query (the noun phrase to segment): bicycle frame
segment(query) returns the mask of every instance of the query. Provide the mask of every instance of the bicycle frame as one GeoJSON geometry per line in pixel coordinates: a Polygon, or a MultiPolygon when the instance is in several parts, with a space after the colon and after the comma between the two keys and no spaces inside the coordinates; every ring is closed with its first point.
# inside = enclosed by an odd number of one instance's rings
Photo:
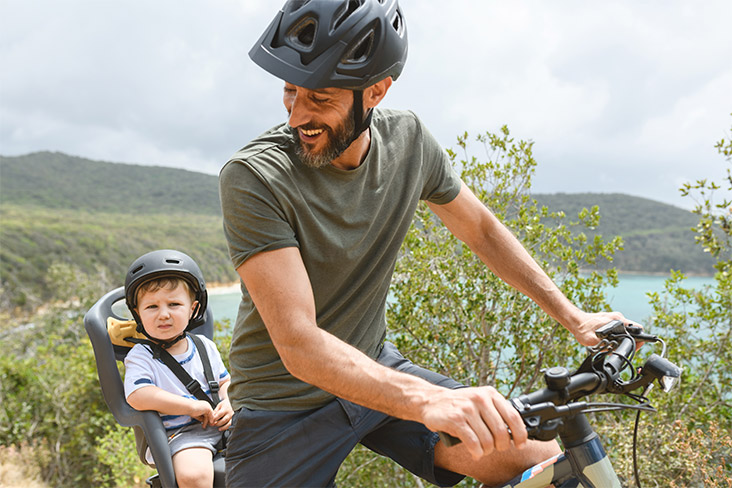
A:
{"type": "Polygon", "coordinates": [[[566,418],[559,435],[565,448],[564,452],[532,467],[506,484],[499,485],[495,488],[544,488],[552,484],[557,488],[621,488],[621,484],[597,435],[591,427],[585,414],[580,413],[573,417],[566,418]]]}

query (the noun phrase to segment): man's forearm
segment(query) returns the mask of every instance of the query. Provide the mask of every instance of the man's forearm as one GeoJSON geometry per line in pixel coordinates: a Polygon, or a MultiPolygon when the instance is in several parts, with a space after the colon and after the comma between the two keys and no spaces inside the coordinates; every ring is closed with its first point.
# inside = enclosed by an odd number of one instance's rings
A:
{"type": "Polygon", "coordinates": [[[433,395],[442,389],[420,378],[393,370],[378,363],[361,352],[332,335],[316,327],[302,326],[296,335],[273,341],[288,371],[300,380],[318,387],[338,397],[396,417],[408,420],[423,421],[420,413],[433,395]]]}

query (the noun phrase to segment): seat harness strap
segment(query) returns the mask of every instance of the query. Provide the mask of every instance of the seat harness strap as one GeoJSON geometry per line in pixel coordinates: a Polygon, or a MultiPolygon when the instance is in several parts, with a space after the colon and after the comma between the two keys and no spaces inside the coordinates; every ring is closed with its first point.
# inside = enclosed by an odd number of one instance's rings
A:
{"type": "Polygon", "coordinates": [[[190,375],[166,349],[154,342],[142,339],[130,338],[125,339],[130,342],[142,344],[149,346],[152,350],[153,357],[162,361],[175,375],[183,384],[190,393],[200,400],[207,401],[214,409],[220,401],[218,393],[219,389],[219,382],[214,378],[209,358],[205,346],[200,338],[195,334],[186,333],[186,336],[190,337],[194,343],[200,355],[207,383],[211,392],[211,398],[204,392],[199,382],[191,377],[190,375]]]}

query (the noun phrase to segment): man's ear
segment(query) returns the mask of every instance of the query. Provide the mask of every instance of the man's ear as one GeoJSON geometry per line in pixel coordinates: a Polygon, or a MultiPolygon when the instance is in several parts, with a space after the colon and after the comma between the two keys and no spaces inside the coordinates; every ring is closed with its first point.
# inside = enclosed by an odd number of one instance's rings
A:
{"type": "Polygon", "coordinates": [[[386,95],[393,82],[392,77],[386,77],[380,81],[366,88],[363,93],[364,109],[366,111],[377,106],[386,95]]]}

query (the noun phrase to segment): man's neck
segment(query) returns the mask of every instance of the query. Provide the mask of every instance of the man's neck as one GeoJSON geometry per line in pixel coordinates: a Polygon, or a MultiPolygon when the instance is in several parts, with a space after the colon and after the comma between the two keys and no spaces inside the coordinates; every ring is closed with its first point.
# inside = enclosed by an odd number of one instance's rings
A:
{"type": "Polygon", "coordinates": [[[332,161],[331,165],[337,168],[345,170],[353,170],[360,166],[368,153],[370,146],[370,129],[367,129],[355,140],[351,144],[340,156],[332,161]]]}

